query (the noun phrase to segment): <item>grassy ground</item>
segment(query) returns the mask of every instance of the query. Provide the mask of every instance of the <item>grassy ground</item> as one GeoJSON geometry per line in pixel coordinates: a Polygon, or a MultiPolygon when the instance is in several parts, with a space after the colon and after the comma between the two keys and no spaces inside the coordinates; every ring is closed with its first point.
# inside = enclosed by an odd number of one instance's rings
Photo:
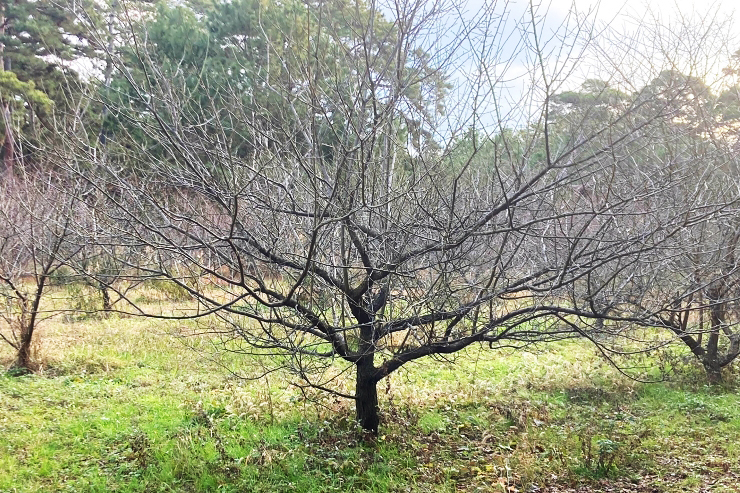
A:
{"type": "MultiPolygon", "coordinates": [[[[701,385],[701,373],[684,375],[680,383],[640,384],[621,376],[584,343],[572,342],[542,348],[538,353],[513,353],[471,350],[452,363],[422,362],[382,383],[383,428],[378,439],[367,439],[354,426],[350,404],[325,395],[305,394],[288,384],[290,376],[277,373],[256,381],[242,381],[226,373],[220,364],[258,372],[257,362],[234,354],[217,363],[190,349],[170,333],[178,327],[148,320],[115,317],[103,320],[49,320],[39,334],[39,357],[43,364],[39,374],[21,377],[0,376],[0,492],[174,491],[376,491],[453,491],[544,492],[584,491],[719,492],[740,491],[740,397],[731,385],[713,389],[701,385]]],[[[206,338],[188,339],[189,345],[205,350],[210,345],[206,338]]],[[[0,363],[10,364],[12,353],[5,346],[0,351],[0,363]]]]}

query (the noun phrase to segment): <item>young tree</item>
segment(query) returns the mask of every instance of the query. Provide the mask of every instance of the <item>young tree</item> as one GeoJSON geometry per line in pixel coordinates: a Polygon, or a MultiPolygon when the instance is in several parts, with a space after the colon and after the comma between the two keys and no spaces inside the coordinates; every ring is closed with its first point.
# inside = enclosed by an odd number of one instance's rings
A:
{"type": "Polygon", "coordinates": [[[0,338],[17,350],[17,357],[11,367],[13,371],[27,372],[34,369],[35,363],[32,359],[32,346],[35,332],[40,322],[51,314],[42,305],[52,277],[66,262],[76,249],[71,241],[72,232],[71,223],[73,200],[61,188],[53,176],[25,176],[3,181],[0,203],[0,293],[4,305],[0,314],[0,338]]]}
{"type": "MultiPolygon", "coordinates": [[[[684,192],[688,175],[666,169],[662,160],[641,160],[656,143],[656,128],[666,128],[678,139],[687,128],[669,124],[676,118],[672,99],[642,98],[612,71],[610,83],[587,86],[598,105],[564,106],[566,85],[583,61],[592,30],[588,21],[573,15],[548,37],[545,21],[531,5],[528,20],[514,28],[491,5],[472,23],[458,23],[460,32],[450,33],[452,9],[422,1],[378,7],[358,0],[352,3],[335,1],[302,3],[303,28],[289,31],[273,27],[266,16],[256,31],[240,34],[236,25],[230,39],[261,48],[230,51],[229,69],[213,72],[209,49],[198,63],[185,45],[169,53],[144,31],[130,32],[136,67],[117,57],[117,72],[128,87],[129,99],[107,102],[121,123],[105,166],[92,167],[85,136],[71,135],[62,162],[80,164],[78,170],[104,199],[98,212],[116,236],[139,248],[138,272],[179,284],[199,302],[172,316],[203,318],[231,344],[241,340],[254,354],[286,356],[300,382],[331,391],[334,367],[355,371],[354,394],[337,392],[356,401],[357,420],[364,429],[377,433],[379,422],[377,383],[406,364],[427,357],[446,357],[474,344],[513,348],[606,330],[630,337],[625,327],[662,324],[662,307],[650,302],[658,275],[674,256],[674,239],[688,228],[700,226],[729,203],[684,200],[666,208],[667,200],[684,192]],[[507,103],[503,91],[510,80],[505,67],[527,64],[526,88],[516,104],[507,103]],[[270,60],[267,72],[250,73],[254,56],[270,60]],[[448,78],[460,78],[470,76],[448,94],[448,78]]],[[[649,65],[647,82],[663,73],[661,66],[649,65]]]]}

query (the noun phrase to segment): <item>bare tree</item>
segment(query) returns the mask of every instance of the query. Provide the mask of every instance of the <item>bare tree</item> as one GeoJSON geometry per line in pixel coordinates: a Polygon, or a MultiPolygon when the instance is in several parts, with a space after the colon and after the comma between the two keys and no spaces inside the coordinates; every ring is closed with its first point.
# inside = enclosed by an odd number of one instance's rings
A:
{"type": "Polygon", "coordinates": [[[55,313],[42,305],[52,277],[75,251],[77,242],[72,243],[71,215],[73,200],[58,187],[58,183],[53,176],[36,174],[32,177],[21,173],[21,177],[3,180],[0,204],[0,295],[4,301],[0,318],[0,338],[17,350],[17,357],[11,367],[14,371],[28,372],[34,369],[35,363],[32,358],[32,348],[35,332],[40,322],[55,313]]]}
{"type": "MultiPolygon", "coordinates": [[[[662,293],[664,304],[662,319],[664,324],[685,344],[704,366],[711,384],[720,381],[722,369],[732,363],[740,354],[740,335],[737,331],[740,320],[740,273],[738,266],[740,231],[740,209],[736,203],[740,190],[738,179],[738,163],[733,149],[737,136],[731,126],[721,120],[721,114],[711,111],[716,104],[716,97],[705,98],[707,114],[700,121],[711,123],[699,126],[702,135],[693,135],[690,141],[671,146],[669,169],[682,162],[692,171],[686,174],[686,184],[681,197],[674,197],[674,203],[699,205],[706,220],[683,229],[672,247],[674,255],[665,272],[671,274],[661,276],[661,288],[654,291],[662,293]],[[696,162],[702,162],[701,166],[695,167],[696,162]]],[[[682,124],[691,124],[692,120],[684,116],[682,124]]],[[[693,103],[701,99],[694,96],[693,103]]]]}
{"type": "MultiPolygon", "coordinates": [[[[664,159],[644,159],[659,139],[678,139],[687,128],[670,124],[676,117],[673,99],[641,98],[639,91],[624,90],[636,82],[613,70],[594,94],[624,93],[607,105],[594,104],[577,111],[557,100],[579,77],[596,29],[588,19],[572,14],[553,32],[534,6],[518,24],[492,6],[451,32],[451,18],[458,12],[435,2],[394,3],[383,9],[361,2],[343,8],[336,2],[303,3],[291,27],[268,25],[266,12],[258,28],[259,49],[239,51],[243,37],[233,36],[210,45],[230,46],[231,66],[224,73],[203,69],[209,60],[192,61],[186,45],[176,58],[164,58],[153,32],[132,27],[128,57],[110,54],[127,89],[126,97],[105,102],[120,123],[103,166],[90,167],[93,132],[70,134],[68,150],[59,152],[104,197],[99,212],[116,236],[139,248],[138,272],[177,283],[199,302],[171,316],[203,318],[209,329],[223,335],[228,348],[263,355],[284,355],[300,384],[333,391],[356,401],[357,419],[364,429],[376,432],[379,425],[377,383],[406,364],[427,357],[443,359],[473,344],[513,347],[606,331],[631,339],[630,327],[665,325],[665,301],[654,302],[660,274],[676,258],[675,239],[689,228],[701,228],[719,211],[730,210],[737,199],[725,196],[710,204],[700,195],[666,206],[686,190],[688,161],[679,170],[666,168],[664,159]],[[356,372],[354,394],[332,390],[332,379],[344,369],[356,372]],[[267,64],[253,74],[250,56],[259,50],[267,64]],[[524,86],[523,93],[504,91],[512,82],[524,86]],[[510,76],[518,64],[525,67],[519,80],[510,76]]],[[[644,84],[663,72],[661,65],[643,66],[644,84]]],[[[129,299],[133,312],[143,310],[129,299]]]]}
{"type": "MultiPolygon", "coordinates": [[[[652,169],[662,174],[663,189],[656,199],[663,209],[684,215],[686,221],[658,251],[659,256],[641,256],[640,264],[651,264],[650,275],[637,277],[639,285],[629,293],[628,302],[642,312],[655,315],[654,327],[663,327],[690,350],[705,368],[710,382],[720,381],[722,368],[732,363],[740,353],[740,339],[737,333],[739,292],[737,259],[740,209],[738,205],[737,114],[737,96],[734,66],[736,57],[728,53],[727,21],[711,11],[692,22],[643,23],[640,34],[632,43],[610,40],[601,51],[609,72],[633,73],[629,78],[642,84],[627,85],[632,97],[601,84],[561,98],[566,116],[586,114],[580,105],[601,117],[628,101],[638,101],[654,110],[660,107],[669,117],[648,123],[643,131],[651,140],[630,150],[629,158],[636,163],[635,173],[641,177],[644,170],[652,169]],[[644,64],[635,63],[629,54],[635,51],[649,53],[654,65],[667,67],[645,78],[644,64]],[[640,41],[640,36],[647,38],[649,42],[640,41]],[[669,63],[656,64],[660,59],[669,63]]],[[[605,303],[607,291],[600,291],[595,298],[605,305],[622,306],[625,301],[613,296],[605,303]]],[[[579,292],[579,299],[590,300],[591,296],[579,292]]],[[[642,341],[642,348],[655,346],[642,341]]]]}

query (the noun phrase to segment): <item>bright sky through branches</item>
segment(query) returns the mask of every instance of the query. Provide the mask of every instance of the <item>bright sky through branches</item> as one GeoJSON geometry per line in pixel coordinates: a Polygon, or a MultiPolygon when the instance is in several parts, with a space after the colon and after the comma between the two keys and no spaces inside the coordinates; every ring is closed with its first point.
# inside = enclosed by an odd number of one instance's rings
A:
{"type": "Polygon", "coordinates": [[[578,10],[585,11],[592,9],[597,10],[597,17],[603,21],[610,21],[621,14],[641,18],[649,11],[662,17],[667,17],[695,13],[701,15],[708,13],[718,13],[730,16],[736,9],[736,2],[732,0],[717,1],[685,0],[652,0],[648,2],[643,0],[611,1],[579,0],[572,1],[568,0],[552,0],[551,7],[552,12],[566,12],[574,3],[578,10]]]}
{"type": "Polygon", "coordinates": [[[578,89],[582,81],[591,78],[605,80],[629,93],[648,83],[663,66],[703,79],[716,91],[724,84],[723,69],[727,67],[732,53],[740,49],[740,28],[734,20],[736,7],[734,1],[658,0],[599,1],[595,0],[509,0],[472,0],[462,4],[461,10],[453,9],[459,20],[477,28],[467,56],[462,58],[449,77],[458,94],[450,95],[458,121],[467,119],[474,110],[463,103],[471,101],[471,93],[478,91],[475,111],[481,118],[476,126],[488,127],[487,122],[506,120],[512,128],[530,120],[533,111],[537,111],[545,94],[531,88],[542,85],[540,62],[535,55],[534,42],[541,43],[545,68],[553,85],[548,89],[552,93],[578,89]],[[479,49],[491,45],[487,60],[482,61],[479,49]],[[537,25],[537,40],[532,31],[532,11],[537,25]],[[478,24],[487,15],[500,21],[478,24]],[[488,90],[480,92],[482,85],[488,85],[488,90]]]}

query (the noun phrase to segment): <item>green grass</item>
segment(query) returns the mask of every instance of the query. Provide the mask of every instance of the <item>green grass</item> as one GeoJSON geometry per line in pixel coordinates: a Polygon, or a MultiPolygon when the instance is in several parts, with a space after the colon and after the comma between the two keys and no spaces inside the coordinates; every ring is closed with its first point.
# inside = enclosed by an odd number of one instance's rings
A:
{"type": "MultiPolygon", "coordinates": [[[[40,373],[22,377],[0,376],[0,492],[148,492],[253,491],[257,492],[404,491],[536,491],[580,487],[587,491],[734,491],[740,479],[740,396],[733,385],[709,389],[694,377],[671,383],[639,384],[622,376],[582,341],[544,346],[539,353],[469,350],[449,364],[428,360],[414,364],[380,384],[383,426],[377,439],[366,438],[354,424],[351,404],[319,393],[303,393],[288,384],[291,376],[279,373],[257,381],[236,380],[221,365],[258,373],[258,361],[234,354],[222,355],[219,362],[205,357],[211,342],[205,337],[187,339],[190,349],[169,333],[179,327],[149,320],[115,317],[47,323],[40,335],[40,373]]],[[[0,359],[9,363],[13,355],[2,347],[0,359]]]]}

